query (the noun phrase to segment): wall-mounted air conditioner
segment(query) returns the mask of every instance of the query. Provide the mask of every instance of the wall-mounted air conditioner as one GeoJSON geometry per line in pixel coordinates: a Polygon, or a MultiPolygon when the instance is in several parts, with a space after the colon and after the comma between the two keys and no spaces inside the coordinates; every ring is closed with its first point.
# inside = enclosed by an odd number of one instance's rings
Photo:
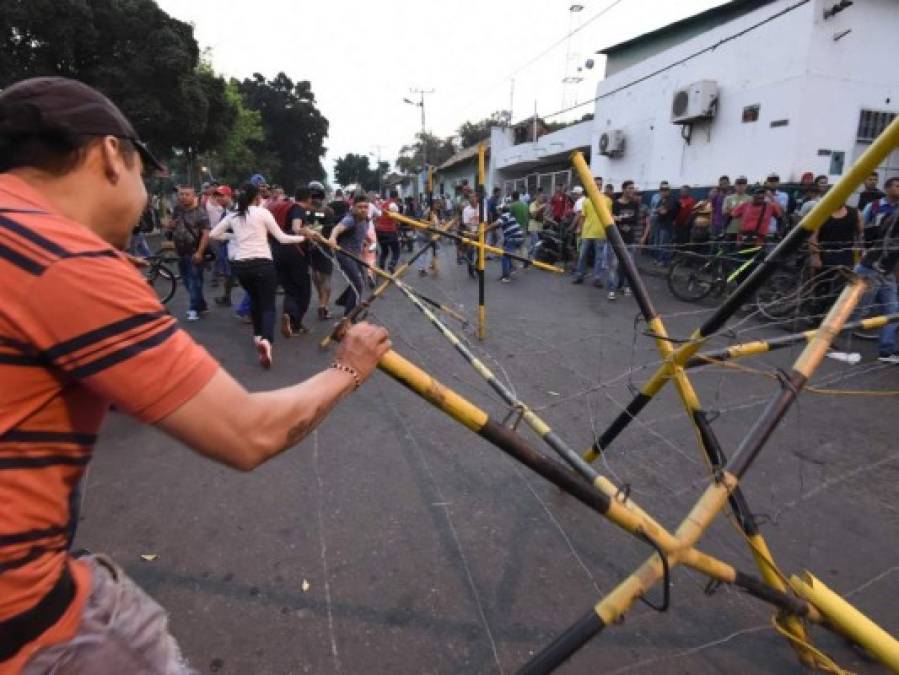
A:
{"type": "Polygon", "coordinates": [[[598,145],[599,154],[610,157],[618,157],[624,154],[625,148],[625,135],[623,131],[618,129],[613,129],[602,133],[599,139],[599,147],[598,145]]]}
{"type": "Polygon", "coordinates": [[[672,101],[671,120],[673,124],[688,124],[698,120],[713,118],[717,110],[718,90],[716,82],[711,80],[701,80],[676,90],[672,101]]]}

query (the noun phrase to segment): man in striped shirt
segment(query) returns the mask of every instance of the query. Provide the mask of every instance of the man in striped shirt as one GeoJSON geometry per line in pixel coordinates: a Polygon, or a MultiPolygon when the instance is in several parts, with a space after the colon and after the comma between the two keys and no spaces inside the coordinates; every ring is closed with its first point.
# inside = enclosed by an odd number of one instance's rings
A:
{"type": "Polygon", "coordinates": [[[22,81],[0,92],[0,279],[0,383],[0,575],[0,673],[190,673],[167,629],[165,612],[104,556],[74,558],[68,553],[76,522],[77,489],[110,404],[166,432],[202,454],[240,470],[251,469],[300,441],[330,412],[334,405],[366,379],[390,344],[385,330],[364,324],[355,326],[341,345],[334,366],[302,383],[275,391],[250,394],[178,326],[121,252],[147,199],[141,169],[160,167],[119,110],[100,93],[74,80],[54,77],[22,81]]]}

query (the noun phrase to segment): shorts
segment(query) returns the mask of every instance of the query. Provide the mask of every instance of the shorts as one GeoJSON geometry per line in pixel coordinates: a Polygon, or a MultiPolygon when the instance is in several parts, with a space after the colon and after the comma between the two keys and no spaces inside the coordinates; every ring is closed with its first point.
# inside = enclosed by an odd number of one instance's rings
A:
{"type": "Polygon", "coordinates": [[[317,248],[313,248],[309,253],[309,265],[312,271],[316,272],[323,275],[331,275],[333,272],[333,260],[317,248]]]}
{"type": "Polygon", "coordinates": [[[37,652],[25,665],[22,671],[22,675],[42,675],[48,673],[59,675],[90,675],[98,673],[127,673],[131,675],[195,675],[197,671],[190,668],[183,659],[178,645],[168,630],[168,618],[163,608],[141,589],[111,560],[101,555],[89,555],[80,559],[90,567],[92,578],[91,592],[85,604],[77,634],[69,641],[53,645],[37,652]]]}

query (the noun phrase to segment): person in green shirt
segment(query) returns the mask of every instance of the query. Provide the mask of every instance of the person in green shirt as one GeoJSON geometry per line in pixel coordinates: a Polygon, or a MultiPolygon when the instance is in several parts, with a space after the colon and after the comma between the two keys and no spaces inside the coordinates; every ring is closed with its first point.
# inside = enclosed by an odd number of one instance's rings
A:
{"type": "Polygon", "coordinates": [[[724,201],[723,206],[723,211],[726,219],[728,220],[725,232],[727,239],[736,239],[737,235],[739,234],[742,222],[742,217],[735,217],[731,216],[732,211],[739,205],[752,199],[747,193],[747,177],[741,176],[736,179],[734,186],[734,193],[727,196],[724,201]]]}

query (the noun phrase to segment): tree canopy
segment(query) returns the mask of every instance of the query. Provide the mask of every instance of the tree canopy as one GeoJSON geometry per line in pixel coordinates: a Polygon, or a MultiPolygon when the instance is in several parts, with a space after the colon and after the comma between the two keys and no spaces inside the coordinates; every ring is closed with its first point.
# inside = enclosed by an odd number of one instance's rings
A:
{"type": "Polygon", "coordinates": [[[375,167],[370,167],[368,155],[349,153],[337,159],[334,164],[334,174],[336,182],[344,187],[354,183],[361,185],[364,190],[378,190],[382,188],[382,179],[389,169],[389,162],[383,161],[375,167]]]}
{"type": "Polygon", "coordinates": [[[416,140],[413,144],[402,147],[395,163],[398,170],[404,173],[413,173],[422,169],[425,148],[427,152],[427,163],[434,166],[441,164],[455,154],[457,149],[451,137],[443,139],[432,134],[419,132],[415,135],[416,140]]]}
{"type": "Polygon", "coordinates": [[[466,148],[474,145],[490,137],[490,128],[494,126],[508,125],[511,117],[509,111],[501,110],[493,113],[488,117],[476,122],[467,121],[458,128],[458,143],[461,148],[466,148]]]}
{"type": "Polygon", "coordinates": [[[203,60],[191,25],[169,16],[152,0],[0,0],[0,89],[30,76],[60,75],[77,79],[97,88],[117,104],[156,154],[193,177],[192,167],[210,163],[217,177],[239,182],[256,170],[291,190],[300,182],[325,177],[321,161],[329,124],[317,109],[309,81],[294,82],[282,72],[269,81],[259,74],[250,79],[230,84],[203,60]]]}

